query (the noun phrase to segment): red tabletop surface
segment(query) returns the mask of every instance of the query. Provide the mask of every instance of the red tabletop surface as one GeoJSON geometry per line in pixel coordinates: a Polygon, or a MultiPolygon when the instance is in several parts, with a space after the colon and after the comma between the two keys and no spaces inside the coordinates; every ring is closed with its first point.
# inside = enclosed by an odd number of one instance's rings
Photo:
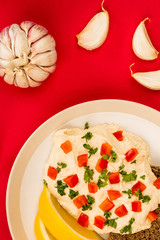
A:
{"type": "Polygon", "coordinates": [[[133,34],[137,26],[144,18],[149,17],[152,21],[145,23],[154,46],[160,51],[160,0],[136,0],[132,1],[124,0],[106,0],[104,6],[108,10],[110,18],[110,24],[109,33],[106,41],[99,49],[92,51],[85,50],[78,46],[75,35],[79,33],[93,16],[101,10],[100,5],[102,0],[82,0],[78,1],[72,0],[46,0],[48,1],[37,0],[19,1],[9,0],[7,1],[1,1],[0,26],[0,31],[5,27],[14,23],[19,23],[24,20],[31,20],[46,27],[51,35],[55,38],[58,56],[57,69],[40,87],[36,88],[21,89],[7,84],[0,77],[0,135],[1,135],[0,148],[0,239],[7,240],[11,239],[7,223],[5,205],[7,183],[10,171],[16,157],[23,144],[36,128],[53,115],[62,110],[73,105],[87,101],[99,99],[121,99],[133,101],[144,104],[160,111],[160,91],[156,91],[150,90],[142,86],[131,77],[129,68],[130,64],[135,63],[133,71],[148,71],[160,69],[160,57],[154,61],[144,61],[137,58],[132,51],[131,43],[133,34]]]}

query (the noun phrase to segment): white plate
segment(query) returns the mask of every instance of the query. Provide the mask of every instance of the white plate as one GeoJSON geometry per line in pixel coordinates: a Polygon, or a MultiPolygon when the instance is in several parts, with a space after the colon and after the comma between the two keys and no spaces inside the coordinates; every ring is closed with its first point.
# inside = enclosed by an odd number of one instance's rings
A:
{"type": "Polygon", "coordinates": [[[15,161],[11,171],[8,183],[7,190],[6,203],[7,217],[10,230],[13,239],[18,240],[36,240],[34,233],[34,220],[38,210],[38,202],[40,194],[43,188],[43,171],[44,165],[47,159],[52,146],[51,141],[52,136],[57,129],[67,127],[69,128],[78,127],[82,128],[87,120],[90,126],[93,126],[97,124],[109,123],[113,123],[121,125],[128,131],[140,136],[149,144],[153,165],[160,165],[159,151],[160,147],[160,112],[140,104],[121,100],[98,100],[77,105],[67,109],[55,115],[39,127],[31,136],[24,145],[18,155],[15,161]]]}

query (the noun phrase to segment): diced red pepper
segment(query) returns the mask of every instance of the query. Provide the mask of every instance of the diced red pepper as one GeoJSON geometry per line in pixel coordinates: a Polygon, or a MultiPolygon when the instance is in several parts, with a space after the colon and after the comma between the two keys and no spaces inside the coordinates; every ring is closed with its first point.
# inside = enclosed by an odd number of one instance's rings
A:
{"type": "Polygon", "coordinates": [[[73,202],[76,206],[78,209],[82,208],[83,205],[88,204],[88,201],[86,197],[84,196],[86,195],[82,195],[77,197],[73,200],[73,202]]]}
{"type": "Polygon", "coordinates": [[[58,170],[56,168],[49,166],[47,175],[52,179],[55,180],[57,176],[58,172],[58,170]]]}
{"type": "Polygon", "coordinates": [[[99,208],[103,211],[107,211],[108,212],[109,211],[115,206],[113,202],[111,202],[107,197],[99,206],[99,208]]]}
{"type": "Polygon", "coordinates": [[[103,229],[105,225],[104,223],[106,222],[106,219],[100,216],[96,216],[94,220],[94,225],[101,229],[103,229]]]}
{"type": "Polygon", "coordinates": [[[102,158],[100,158],[97,163],[95,169],[99,172],[103,171],[102,170],[107,168],[108,166],[108,161],[102,158]]]}
{"type": "Polygon", "coordinates": [[[146,188],[145,184],[144,184],[140,181],[138,181],[134,186],[133,184],[132,191],[133,195],[135,192],[136,191],[139,189],[142,193],[146,188]]]}
{"type": "Polygon", "coordinates": [[[98,187],[96,183],[92,182],[90,183],[88,183],[88,189],[90,193],[96,193],[98,191],[98,187]]]}
{"type": "Polygon", "coordinates": [[[80,167],[84,167],[82,166],[87,165],[88,161],[88,154],[83,154],[81,155],[80,155],[76,158],[78,158],[78,166],[80,167]]]}
{"type": "Polygon", "coordinates": [[[122,203],[122,205],[115,209],[115,214],[120,217],[122,217],[128,214],[128,211],[124,205],[122,203]]]}
{"type": "Polygon", "coordinates": [[[81,213],[77,221],[80,225],[84,227],[88,227],[89,223],[89,218],[86,214],[82,213],[81,213]]]}
{"type": "Polygon", "coordinates": [[[107,193],[108,191],[108,195],[111,201],[115,200],[122,196],[123,195],[119,192],[121,191],[115,190],[108,190],[107,193]]]}
{"type": "Polygon", "coordinates": [[[118,132],[114,132],[113,134],[117,139],[119,141],[123,141],[123,131],[116,131],[118,132]]]}
{"type": "Polygon", "coordinates": [[[63,180],[64,182],[68,184],[70,188],[72,188],[76,186],[79,181],[77,174],[73,175],[71,175],[67,177],[64,179],[63,180]]]}
{"type": "Polygon", "coordinates": [[[120,177],[119,172],[113,172],[109,174],[109,180],[110,184],[116,184],[120,182],[120,177]]]}
{"type": "Polygon", "coordinates": [[[147,217],[151,222],[152,222],[158,218],[158,216],[154,211],[150,211],[147,217]]]}
{"type": "Polygon", "coordinates": [[[132,148],[127,152],[125,154],[126,157],[125,157],[128,162],[130,162],[135,159],[135,158],[138,154],[138,150],[136,148],[132,148]]]}
{"type": "Polygon", "coordinates": [[[72,145],[70,141],[69,140],[65,141],[64,143],[62,143],[60,147],[61,147],[65,154],[66,154],[72,151],[72,145]]]}
{"type": "Polygon", "coordinates": [[[141,212],[142,210],[141,205],[141,201],[136,201],[132,202],[132,211],[135,212],[141,212]]]}
{"type": "Polygon", "coordinates": [[[160,177],[156,179],[153,183],[154,186],[158,189],[160,189],[160,177]]]}
{"type": "Polygon", "coordinates": [[[108,156],[112,156],[111,155],[112,146],[108,143],[103,143],[101,147],[101,149],[100,153],[102,156],[107,154],[108,156]]]}

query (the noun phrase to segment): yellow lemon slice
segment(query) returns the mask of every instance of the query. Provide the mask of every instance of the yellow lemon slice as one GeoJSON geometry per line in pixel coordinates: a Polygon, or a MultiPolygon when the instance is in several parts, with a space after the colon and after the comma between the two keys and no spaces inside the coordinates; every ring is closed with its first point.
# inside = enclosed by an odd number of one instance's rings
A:
{"type": "Polygon", "coordinates": [[[56,239],[61,240],[102,240],[102,238],[97,234],[93,231],[91,231],[79,225],[75,219],[61,207],[57,200],[51,195],[46,186],[44,186],[44,188],[41,194],[39,201],[39,214],[41,219],[45,226],[48,230],[56,239]]]}
{"type": "Polygon", "coordinates": [[[41,219],[40,218],[39,213],[38,213],[35,220],[34,229],[37,240],[56,240],[48,231],[45,227],[41,219]]]}

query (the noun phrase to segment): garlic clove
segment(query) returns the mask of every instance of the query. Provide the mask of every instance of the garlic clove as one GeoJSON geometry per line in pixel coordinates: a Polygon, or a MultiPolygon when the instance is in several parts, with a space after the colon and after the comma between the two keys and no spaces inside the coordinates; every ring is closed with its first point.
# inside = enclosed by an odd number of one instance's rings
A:
{"type": "Polygon", "coordinates": [[[40,82],[44,81],[49,75],[49,73],[44,71],[40,68],[37,66],[32,64],[28,64],[25,68],[24,66],[24,69],[26,73],[29,77],[35,81],[40,82]]]}
{"type": "Polygon", "coordinates": [[[30,21],[23,21],[20,25],[21,29],[25,31],[26,35],[28,35],[28,32],[31,28],[32,27],[36,24],[35,23],[30,21]]]}
{"type": "Polygon", "coordinates": [[[0,76],[3,77],[5,73],[5,69],[1,68],[0,69],[0,76]]]}
{"type": "Polygon", "coordinates": [[[53,50],[55,49],[55,40],[49,35],[47,35],[45,36],[38,41],[37,41],[34,43],[33,43],[31,47],[32,54],[31,58],[32,57],[37,54],[40,53],[41,53],[53,50]]]}
{"type": "Polygon", "coordinates": [[[17,86],[23,88],[28,88],[29,87],[29,83],[28,83],[26,75],[24,71],[25,70],[20,69],[16,72],[15,77],[14,83],[16,87],[17,86]]]}
{"type": "Polygon", "coordinates": [[[4,60],[10,60],[14,59],[14,55],[12,54],[11,50],[9,50],[1,41],[0,43],[0,58],[4,60]]]}
{"type": "Polygon", "coordinates": [[[109,15],[107,11],[102,8],[103,12],[98,13],[91,19],[83,30],[76,36],[78,40],[78,45],[88,50],[92,50],[97,48],[101,46],[104,42],[106,39],[108,33],[109,27],[109,15]]]}
{"type": "Polygon", "coordinates": [[[42,26],[35,24],[37,25],[35,25],[29,29],[28,34],[28,38],[29,44],[31,44],[35,42],[43,37],[48,33],[47,29],[42,26]]]}
{"type": "Polygon", "coordinates": [[[32,79],[27,75],[26,75],[28,80],[29,86],[32,87],[37,87],[41,85],[42,83],[43,82],[39,82],[35,81],[32,79]]]}
{"type": "Polygon", "coordinates": [[[7,60],[0,59],[0,67],[6,69],[4,68],[8,68],[8,65],[11,63],[9,62],[11,61],[7,60]]]}
{"type": "Polygon", "coordinates": [[[3,29],[0,34],[0,42],[2,42],[10,51],[11,49],[11,40],[9,34],[9,28],[11,27],[7,27],[3,29]]]}
{"type": "Polygon", "coordinates": [[[54,64],[55,64],[55,63],[57,60],[57,54],[55,50],[54,51],[44,52],[46,53],[41,53],[36,55],[31,59],[31,63],[34,64],[46,67],[46,66],[50,66],[54,64]]]}
{"type": "Polygon", "coordinates": [[[56,64],[52,65],[54,66],[44,67],[42,67],[40,66],[41,69],[49,73],[50,73],[54,72],[56,68],[56,64]]]}
{"type": "Polygon", "coordinates": [[[150,19],[149,18],[145,18],[138,26],[134,34],[132,42],[132,47],[135,54],[135,55],[141,59],[146,60],[153,60],[157,58],[159,53],[155,48],[152,43],[148,34],[145,24],[146,21],[150,19]]]}
{"type": "Polygon", "coordinates": [[[15,76],[14,72],[9,69],[7,69],[6,71],[5,69],[4,81],[9,84],[12,85],[14,82],[14,74],[15,76]]]}

